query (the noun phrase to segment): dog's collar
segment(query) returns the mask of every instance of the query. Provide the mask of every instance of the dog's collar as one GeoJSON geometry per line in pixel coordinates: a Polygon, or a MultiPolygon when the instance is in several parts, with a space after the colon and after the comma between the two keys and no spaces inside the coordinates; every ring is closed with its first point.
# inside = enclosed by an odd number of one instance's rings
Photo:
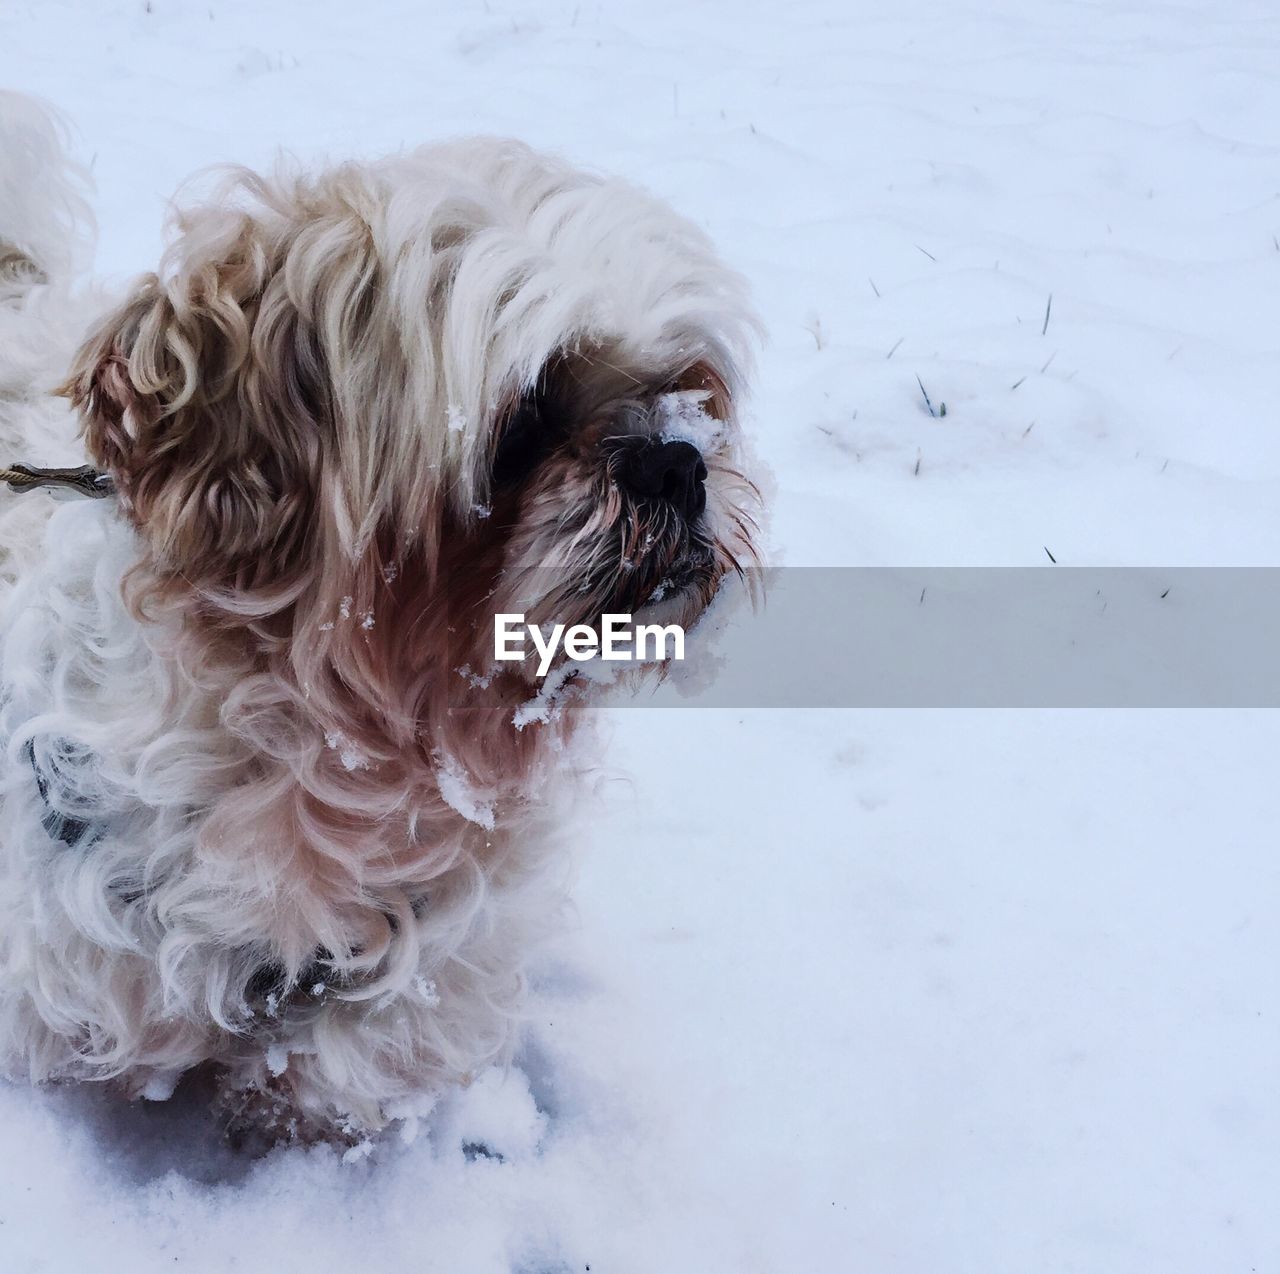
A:
{"type": "Polygon", "coordinates": [[[115,494],[114,482],[109,475],[88,465],[71,468],[41,468],[18,462],[8,467],[0,467],[0,479],[7,483],[11,491],[20,494],[43,487],[55,495],[76,494],[92,498],[105,498],[115,494]]]}

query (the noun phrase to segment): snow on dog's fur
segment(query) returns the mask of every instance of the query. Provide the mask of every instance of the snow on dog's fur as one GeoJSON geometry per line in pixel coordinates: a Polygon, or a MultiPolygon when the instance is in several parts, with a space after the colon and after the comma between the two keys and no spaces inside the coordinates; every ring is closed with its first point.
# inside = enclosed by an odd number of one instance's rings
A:
{"type": "Polygon", "coordinates": [[[75,348],[85,303],[71,290],[82,203],[53,127],[28,101],[0,97],[0,461],[93,462],[111,471],[119,499],[55,506],[45,495],[1,496],[4,584],[0,890],[0,1057],[30,1079],[120,1079],[131,1092],[160,1095],[188,1068],[217,1064],[246,1121],[279,1119],[274,1136],[379,1127],[411,1102],[505,1055],[520,1013],[522,960],[564,896],[554,797],[575,752],[566,751],[587,687],[563,689],[545,721],[518,715],[536,689],[519,666],[499,672],[492,662],[493,613],[591,623],[605,610],[636,610],[693,623],[725,574],[751,559],[755,489],[739,470],[736,408],[752,325],[740,287],[695,228],[629,185],[590,177],[512,141],[472,139],[318,174],[227,172],[211,193],[176,212],[168,254],[75,348]],[[648,482],[675,402],[714,421],[699,462],[643,491],[629,478],[642,455],[648,482]]]}

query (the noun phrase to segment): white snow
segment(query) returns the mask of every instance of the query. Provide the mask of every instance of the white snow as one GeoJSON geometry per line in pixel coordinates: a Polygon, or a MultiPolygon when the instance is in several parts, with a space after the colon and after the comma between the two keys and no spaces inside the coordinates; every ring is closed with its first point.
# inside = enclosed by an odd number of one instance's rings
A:
{"type": "Polygon", "coordinates": [[[493,830],[495,823],[494,793],[475,787],[464,767],[454,758],[438,751],[434,757],[438,768],[440,795],[449,806],[464,818],[487,830],[493,830]]]}
{"type": "Polygon", "coordinates": [[[161,1102],[168,1101],[173,1095],[181,1076],[179,1072],[169,1074],[158,1074],[152,1077],[142,1089],[141,1096],[145,1101],[161,1102]]]}
{"type": "Polygon", "coordinates": [[[694,390],[674,392],[662,395],[658,400],[659,418],[662,422],[661,438],[665,441],[687,441],[705,452],[715,447],[723,436],[723,425],[707,413],[703,405],[709,395],[709,391],[694,390]]]}
{"type": "Polygon", "coordinates": [[[338,751],[340,762],[347,771],[351,772],[369,768],[369,761],[343,732],[334,730],[326,733],[325,738],[326,745],[329,749],[338,751]]]}
{"type": "Polygon", "coordinates": [[[537,682],[537,688],[530,698],[516,708],[511,720],[518,731],[534,723],[547,723],[557,718],[565,695],[573,692],[571,678],[582,671],[582,665],[565,662],[537,682]]]}
{"type": "MultiPolygon", "coordinates": [[[[438,1271],[444,1274],[656,1273],[1185,1274],[1280,1269],[1280,1027],[1276,762],[1280,720],[1266,712],[718,711],[617,710],[607,774],[574,836],[583,849],[577,927],[538,966],[527,1046],[510,1074],[487,1076],[357,1163],[326,1150],[283,1152],[249,1167],[218,1148],[197,1095],[120,1109],[98,1090],[0,1088],[0,1268],[18,1271],[438,1271]]],[[[790,5],[574,0],[308,0],[20,0],[5,11],[0,60],[8,85],[45,94],[73,117],[99,186],[100,270],[117,277],[155,266],[164,201],[191,171],[218,160],[265,165],[280,145],[307,159],[371,153],[453,133],[510,132],[651,187],[701,222],[750,279],[769,330],[749,423],[773,475],[772,556],[794,565],[1041,565],[1047,547],[1063,565],[1276,565],[1280,560],[1277,299],[1280,295],[1280,23],[1270,0],[1195,5],[1001,0],[974,7],[924,0],[795,0],[790,5]]]]}

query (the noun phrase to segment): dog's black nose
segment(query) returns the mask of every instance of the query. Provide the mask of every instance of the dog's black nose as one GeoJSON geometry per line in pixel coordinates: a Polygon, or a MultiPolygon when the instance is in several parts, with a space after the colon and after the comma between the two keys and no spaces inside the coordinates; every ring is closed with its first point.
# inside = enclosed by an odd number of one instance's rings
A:
{"type": "Polygon", "coordinates": [[[708,472],[700,451],[686,441],[651,441],[628,455],[620,476],[627,487],[636,495],[669,501],[687,520],[693,520],[703,512],[706,502],[705,480],[708,472]]]}

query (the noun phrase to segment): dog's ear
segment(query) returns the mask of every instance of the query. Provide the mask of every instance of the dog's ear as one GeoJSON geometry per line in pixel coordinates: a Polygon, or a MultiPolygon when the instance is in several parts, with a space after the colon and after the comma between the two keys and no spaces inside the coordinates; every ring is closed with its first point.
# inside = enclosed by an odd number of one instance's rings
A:
{"type": "Polygon", "coordinates": [[[238,232],[219,235],[185,258],[172,277],[145,276],[125,303],[108,316],[80,350],[63,393],[80,409],[87,448],[97,464],[110,472],[127,511],[149,545],[156,568],[199,587],[253,589],[279,586],[295,574],[306,555],[324,452],[329,445],[327,377],[317,338],[288,296],[278,263],[256,238],[250,218],[241,217],[238,232]]]}

